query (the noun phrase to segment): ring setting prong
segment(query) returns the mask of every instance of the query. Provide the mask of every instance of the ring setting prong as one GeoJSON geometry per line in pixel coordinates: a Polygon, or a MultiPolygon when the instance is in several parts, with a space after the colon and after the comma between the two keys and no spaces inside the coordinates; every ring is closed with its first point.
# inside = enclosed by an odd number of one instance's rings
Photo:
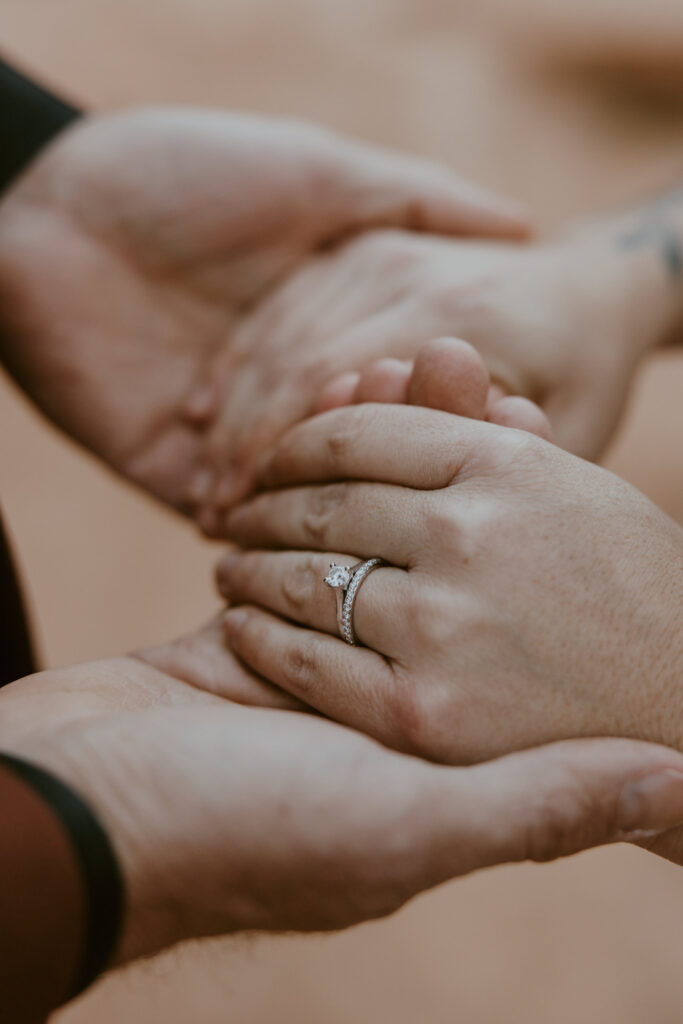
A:
{"type": "Polygon", "coordinates": [[[346,589],[351,581],[351,572],[349,567],[337,565],[331,562],[329,571],[324,581],[331,589],[346,589]]]}

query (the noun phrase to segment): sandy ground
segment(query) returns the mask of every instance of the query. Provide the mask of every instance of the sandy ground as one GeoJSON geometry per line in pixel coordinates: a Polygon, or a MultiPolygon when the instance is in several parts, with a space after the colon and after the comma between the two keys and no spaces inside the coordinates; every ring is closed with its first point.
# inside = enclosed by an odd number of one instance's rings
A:
{"type": "MultiPolygon", "coordinates": [[[[311,117],[359,135],[448,160],[469,175],[531,201],[546,228],[590,208],[618,204],[680,176],[683,165],[683,6],[679,0],[557,0],[164,0],[0,0],[0,36],[4,47],[81,99],[99,107],[139,101],[205,102],[249,110],[311,117]]],[[[678,870],[632,849],[611,849],[552,866],[503,868],[458,883],[418,900],[396,918],[331,938],[223,941],[182,949],[106,980],[59,1019],[59,1024],[185,1024],[293,1022],[308,1024],[361,1022],[496,1024],[673,1024],[683,1019],[683,885],[678,870]]],[[[0,380],[0,467],[6,511],[23,557],[46,661],[57,664],[113,653],[166,637],[199,621],[214,607],[209,571],[216,552],[180,522],[125,487],[43,424],[7,383],[0,380]]],[[[671,353],[652,360],[642,373],[624,426],[607,462],[683,522],[683,357],[671,353]]]]}

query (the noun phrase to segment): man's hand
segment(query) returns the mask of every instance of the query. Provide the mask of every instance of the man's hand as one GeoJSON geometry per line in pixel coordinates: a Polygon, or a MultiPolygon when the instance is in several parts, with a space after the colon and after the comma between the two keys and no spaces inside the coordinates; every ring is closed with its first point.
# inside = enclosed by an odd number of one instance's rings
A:
{"type": "MultiPolygon", "coordinates": [[[[189,510],[192,495],[203,494],[205,429],[222,395],[228,404],[249,387],[255,364],[268,355],[263,345],[252,352],[235,345],[235,334],[247,311],[314,251],[371,226],[390,225],[435,232],[522,235],[526,224],[517,210],[439,169],[412,159],[401,159],[306,125],[202,111],[161,109],[89,119],[62,134],[25,173],[0,205],[0,353],[5,366],[53,421],[119,471],[178,508],[189,510]]],[[[296,362],[289,369],[292,384],[307,392],[296,362]]],[[[259,414],[268,415],[268,393],[259,393],[259,414]]],[[[241,429],[248,435],[255,429],[252,420],[241,429]]],[[[234,420],[231,439],[241,434],[234,420]]]]}
{"type": "Polygon", "coordinates": [[[0,748],[46,768],[82,794],[104,824],[120,859],[128,901],[117,963],[160,950],[183,939],[248,930],[276,931],[337,929],[393,912],[416,893],[456,876],[505,861],[546,860],[641,832],[665,832],[683,820],[683,757],[665,748],[619,740],[569,742],[522,753],[470,769],[447,769],[389,751],[367,738],[308,714],[241,707],[171,678],[133,659],[118,659],[46,673],[15,682],[0,695],[0,748]]]}
{"type": "Polygon", "coordinates": [[[229,537],[250,550],[229,554],[219,571],[220,587],[232,606],[225,619],[235,654],[258,675],[330,716],[399,749],[447,762],[478,761],[532,745],[579,736],[612,735],[662,742],[683,749],[683,531],[640,493],[611,474],[527,433],[425,409],[371,404],[329,412],[290,429],[277,446],[261,482],[273,488],[232,510],[226,522],[229,537]],[[364,580],[354,607],[354,629],[363,647],[352,647],[340,640],[333,596],[323,583],[330,561],[347,566],[375,556],[388,562],[364,580]]]}

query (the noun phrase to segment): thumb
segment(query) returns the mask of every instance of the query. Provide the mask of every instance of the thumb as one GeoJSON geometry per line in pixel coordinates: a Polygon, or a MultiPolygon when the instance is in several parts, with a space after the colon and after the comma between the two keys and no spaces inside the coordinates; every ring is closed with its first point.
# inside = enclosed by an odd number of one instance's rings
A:
{"type": "Polygon", "coordinates": [[[617,739],[594,739],[562,742],[515,754],[470,768],[434,768],[433,795],[425,824],[424,867],[432,885],[485,866],[514,861],[546,861],[571,854],[587,848],[619,840],[639,840],[683,824],[683,756],[670,749],[646,743],[617,739]]]}
{"type": "Polygon", "coordinates": [[[340,234],[376,227],[393,227],[446,235],[470,235],[522,239],[530,234],[530,219],[522,204],[496,195],[455,175],[445,167],[413,157],[394,154],[387,150],[344,140],[335,156],[336,163],[339,207],[335,212],[336,229],[340,234]]]}

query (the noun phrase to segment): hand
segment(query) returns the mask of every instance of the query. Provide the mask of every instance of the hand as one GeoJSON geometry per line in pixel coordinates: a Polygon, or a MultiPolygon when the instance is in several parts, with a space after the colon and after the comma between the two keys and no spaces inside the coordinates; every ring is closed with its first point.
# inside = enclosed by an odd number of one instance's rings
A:
{"type": "MultiPolygon", "coordinates": [[[[24,174],[0,205],[0,260],[1,350],[3,363],[51,420],[131,479],[185,512],[206,491],[206,431],[220,399],[230,407],[249,382],[263,351],[246,349],[236,341],[240,322],[277,282],[316,250],[354,232],[379,224],[444,232],[524,234],[525,222],[516,210],[436,168],[414,160],[397,158],[305,125],[202,111],[161,109],[88,119],[61,135],[24,174]]],[[[255,429],[256,420],[233,417],[225,444],[230,448],[255,429]]],[[[269,395],[260,393],[256,416],[267,415],[269,395]]]]}
{"type": "Polygon", "coordinates": [[[211,498],[216,511],[202,513],[209,532],[221,533],[220,512],[251,487],[254,462],[289,424],[317,410],[349,402],[358,380],[358,371],[381,356],[412,358],[423,343],[441,334],[454,334],[476,346],[500,392],[526,396],[540,404],[549,418],[557,444],[585,457],[596,458],[610,438],[624,404],[635,367],[644,351],[662,340],[680,315],[680,291],[665,278],[656,256],[646,251],[619,248],[623,222],[580,232],[562,240],[530,246],[477,241],[445,241],[391,230],[367,234],[306,264],[255,310],[240,328],[239,346],[243,352],[258,353],[212,431],[215,471],[228,464],[228,473],[211,498]],[[241,446],[233,446],[235,420],[258,424],[244,433],[241,446]],[[334,374],[345,376],[327,386],[334,374]]]}
{"type": "Polygon", "coordinates": [[[367,405],[330,412],[293,429],[277,446],[264,473],[265,484],[281,489],[259,495],[231,512],[226,522],[230,538],[252,551],[228,555],[220,569],[221,589],[234,606],[225,619],[233,649],[255,673],[339,721],[366,731],[388,745],[445,762],[476,761],[535,744],[569,737],[597,735],[631,736],[683,747],[683,531],[638,492],[616,477],[528,434],[426,409],[367,405]],[[355,606],[355,630],[367,649],[350,647],[339,639],[334,600],[322,581],[331,561],[347,565],[375,556],[391,564],[372,573],[362,585],[355,606]]]}
{"type": "Polygon", "coordinates": [[[0,748],[40,765],[66,782],[87,800],[108,831],[121,865],[128,900],[117,964],[151,953],[184,939],[245,930],[332,930],[392,912],[415,894],[445,880],[496,863],[522,859],[545,860],[616,839],[664,833],[683,820],[683,757],[664,748],[618,740],[598,740],[558,744],[470,769],[446,769],[390,752],[362,736],[312,716],[240,707],[172,680],[130,658],[50,672],[16,682],[0,695],[0,748]]]}

